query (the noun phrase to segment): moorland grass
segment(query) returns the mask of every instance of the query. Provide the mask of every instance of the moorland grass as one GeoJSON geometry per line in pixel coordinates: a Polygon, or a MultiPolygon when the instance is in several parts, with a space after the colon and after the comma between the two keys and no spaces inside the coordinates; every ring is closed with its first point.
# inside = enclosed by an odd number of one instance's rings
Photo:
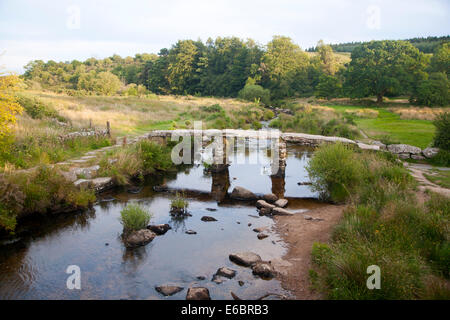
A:
{"type": "Polygon", "coordinates": [[[419,299],[450,298],[450,292],[448,284],[450,258],[450,215],[450,199],[437,194],[430,194],[430,198],[423,206],[416,201],[414,190],[415,183],[405,169],[389,156],[359,151],[338,144],[322,146],[313,158],[308,169],[314,186],[334,200],[347,201],[348,205],[343,218],[334,228],[330,244],[317,243],[313,245],[312,256],[316,268],[310,272],[314,287],[322,291],[331,299],[419,299]],[[369,290],[366,285],[367,267],[372,265],[378,265],[381,270],[381,290],[369,290]],[[337,169],[329,173],[334,164],[337,169]]]}

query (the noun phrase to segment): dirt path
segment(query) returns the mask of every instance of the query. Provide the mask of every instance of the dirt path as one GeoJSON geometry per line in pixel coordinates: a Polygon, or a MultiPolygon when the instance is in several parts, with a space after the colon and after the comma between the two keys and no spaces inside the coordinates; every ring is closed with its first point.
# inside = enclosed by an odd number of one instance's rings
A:
{"type": "Polygon", "coordinates": [[[281,280],[283,288],[292,292],[296,299],[305,300],[318,299],[322,298],[321,294],[310,290],[309,271],[311,268],[311,253],[313,242],[328,242],[330,238],[332,230],[342,216],[345,206],[341,205],[335,205],[325,204],[309,211],[304,214],[297,214],[293,216],[277,216],[274,218],[276,223],[275,229],[289,246],[288,252],[283,258],[283,262],[274,262],[277,264],[276,269],[280,272],[279,279],[281,280]],[[306,220],[312,218],[314,220],[306,220]]]}
{"type": "Polygon", "coordinates": [[[408,164],[406,164],[406,166],[409,170],[412,176],[418,181],[419,185],[419,190],[423,192],[427,189],[434,192],[441,194],[445,196],[450,197],[450,189],[445,188],[435,184],[428,180],[424,175],[424,173],[429,174],[430,174],[429,168],[424,166],[419,166],[408,164]]]}

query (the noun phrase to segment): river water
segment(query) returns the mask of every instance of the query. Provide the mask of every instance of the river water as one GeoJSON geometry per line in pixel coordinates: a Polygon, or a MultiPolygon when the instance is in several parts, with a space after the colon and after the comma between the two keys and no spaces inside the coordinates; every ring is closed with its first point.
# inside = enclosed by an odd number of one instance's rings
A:
{"type": "Polygon", "coordinates": [[[191,286],[208,287],[212,299],[231,299],[231,291],[243,299],[255,299],[271,292],[290,297],[290,293],[284,290],[277,279],[265,280],[253,275],[250,269],[236,265],[229,260],[229,253],[251,251],[260,255],[263,260],[279,259],[286,253],[287,247],[279,235],[270,229],[275,224],[270,217],[259,216],[253,203],[236,202],[228,199],[226,192],[231,192],[234,186],[241,186],[260,194],[272,192],[289,200],[288,210],[297,211],[317,206],[317,195],[306,185],[297,185],[308,180],[305,168],[313,150],[289,145],[285,178],[271,178],[267,170],[269,162],[267,150],[256,148],[257,142],[249,142],[248,149],[235,157],[227,172],[213,175],[206,173],[202,165],[192,166],[169,176],[149,179],[140,193],[133,194],[121,189],[112,190],[99,196],[99,200],[92,209],[85,212],[35,218],[25,222],[15,241],[3,242],[0,246],[0,299],[185,299],[187,289],[191,286]],[[172,228],[165,235],[159,236],[146,246],[134,249],[126,249],[121,239],[122,227],[119,221],[120,212],[126,203],[137,202],[153,213],[151,224],[169,223],[172,228]],[[152,186],[164,184],[173,189],[185,189],[189,202],[189,211],[193,215],[182,220],[173,220],[169,214],[171,193],[155,192],[152,186]],[[81,290],[69,290],[65,284],[70,275],[65,272],[69,265],[79,266],[81,273],[81,290]],[[219,267],[228,267],[237,271],[237,275],[232,279],[226,279],[220,284],[210,281],[219,267]],[[170,284],[181,286],[184,290],[170,297],[164,297],[156,291],[155,286],[170,284]],[[259,241],[253,229],[257,227],[269,227],[268,238],[259,241]],[[204,215],[213,216],[218,222],[204,222],[199,219],[204,215]],[[187,235],[185,230],[196,230],[197,235],[187,235]],[[259,164],[252,163],[255,156],[259,157],[259,164]],[[198,280],[199,275],[206,279],[198,280]]]}

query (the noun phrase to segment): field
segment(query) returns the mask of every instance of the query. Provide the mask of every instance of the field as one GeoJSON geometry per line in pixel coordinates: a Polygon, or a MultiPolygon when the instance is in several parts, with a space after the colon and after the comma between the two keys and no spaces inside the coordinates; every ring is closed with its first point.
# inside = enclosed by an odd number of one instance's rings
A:
{"type": "MultiPolygon", "coordinates": [[[[354,120],[358,127],[371,139],[388,140],[383,142],[396,143],[403,143],[423,148],[429,147],[432,142],[435,128],[431,120],[413,119],[402,119],[400,115],[394,112],[394,108],[387,109],[385,108],[363,108],[365,110],[371,110],[379,114],[376,116],[367,115],[370,117],[358,116],[354,120]]],[[[327,107],[333,108],[336,112],[344,113],[347,111],[357,111],[364,107],[355,106],[337,105],[328,105],[327,107]]]]}

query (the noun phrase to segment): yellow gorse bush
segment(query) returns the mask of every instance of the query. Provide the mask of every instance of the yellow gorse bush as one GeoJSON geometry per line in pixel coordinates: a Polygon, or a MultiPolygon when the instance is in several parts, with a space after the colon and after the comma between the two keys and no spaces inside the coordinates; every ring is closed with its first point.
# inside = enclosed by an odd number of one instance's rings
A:
{"type": "Polygon", "coordinates": [[[15,93],[19,89],[19,85],[21,81],[19,77],[15,75],[8,75],[0,74],[0,149],[5,144],[5,139],[11,132],[11,127],[16,121],[16,115],[22,113],[22,108],[18,102],[15,93]]]}

